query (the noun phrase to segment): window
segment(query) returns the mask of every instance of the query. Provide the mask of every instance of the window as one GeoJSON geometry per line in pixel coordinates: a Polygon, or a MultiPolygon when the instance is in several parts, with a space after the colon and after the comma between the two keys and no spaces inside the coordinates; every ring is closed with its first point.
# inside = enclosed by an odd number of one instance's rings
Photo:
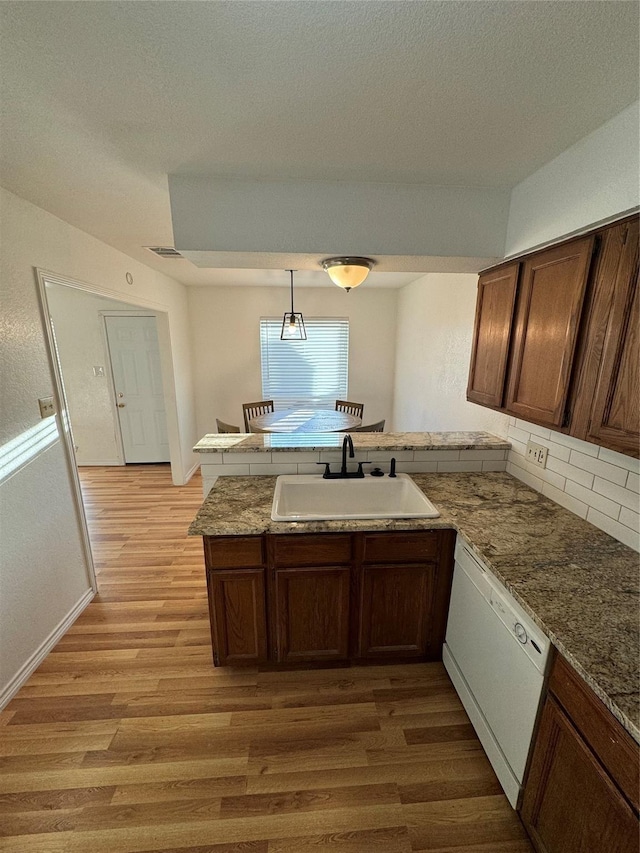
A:
{"type": "Polygon", "coordinates": [[[310,405],[333,408],[337,398],[347,398],[348,375],[349,322],[347,318],[305,318],[307,341],[280,341],[282,318],[260,318],[260,333],[263,399],[273,399],[283,408],[291,408],[301,405],[310,405]]]}

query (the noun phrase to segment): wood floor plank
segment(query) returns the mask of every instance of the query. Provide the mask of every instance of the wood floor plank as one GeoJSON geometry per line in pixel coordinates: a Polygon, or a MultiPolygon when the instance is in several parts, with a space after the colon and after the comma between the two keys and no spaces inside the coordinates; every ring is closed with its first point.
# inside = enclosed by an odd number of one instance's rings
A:
{"type": "Polygon", "coordinates": [[[80,473],[100,592],[0,716],[0,849],[5,853],[405,853],[532,853],[516,814],[511,810],[441,663],[278,671],[273,668],[213,668],[202,543],[186,531],[202,500],[199,475],[184,487],[173,487],[168,465],[85,468],[80,473]]]}
{"type": "Polygon", "coordinates": [[[393,783],[357,786],[307,789],[303,791],[290,791],[285,794],[254,794],[222,797],[220,815],[221,819],[240,817],[249,818],[269,814],[283,814],[333,809],[359,805],[363,802],[387,804],[400,802],[397,786],[393,783]]]}
{"type": "Polygon", "coordinates": [[[271,840],[268,847],[268,853],[412,853],[411,843],[406,826],[397,826],[381,829],[327,833],[321,835],[271,840]]]}
{"type": "Polygon", "coordinates": [[[499,795],[417,803],[403,806],[403,813],[406,819],[414,851],[429,851],[444,847],[460,848],[479,843],[494,844],[501,841],[522,841],[525,837],[525,832],[516,814],[510,807],[504,796],[499,795]]]}

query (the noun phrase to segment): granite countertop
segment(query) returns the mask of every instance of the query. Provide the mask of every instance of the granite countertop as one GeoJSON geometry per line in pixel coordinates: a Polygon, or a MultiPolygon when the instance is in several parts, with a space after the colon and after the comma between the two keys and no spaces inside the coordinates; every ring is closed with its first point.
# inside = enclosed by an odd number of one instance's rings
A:
{"type": "MultiPolygon", "coordinates": [[[[454,450],[477,449],[508,449],[511,445],[509,441],[485,432],[400,432],[396,433],[355,433],[353,437],[358,450],[454,450]]],[[[259,434],[238,433],[234,434],[207,434],[194,446],[193,450],[200,453],[317,450],[341,447],[346,433],[271,433],[259,434]]]]}
{"type": "Polygon", "coordinates": [[[190,535],[251,535],[265,533],[298,533],[339,531],[453,528],[463,535],[478,554],[635,739],[640,743],[639,639],[638,610],[638,554],[506,473],[442,473],[411,475],[413,479],[442,513],[438,519],[294,522],[272,522],[270,515],[276,477],[221,477],[207,497],[190,528],[190,535]]]}

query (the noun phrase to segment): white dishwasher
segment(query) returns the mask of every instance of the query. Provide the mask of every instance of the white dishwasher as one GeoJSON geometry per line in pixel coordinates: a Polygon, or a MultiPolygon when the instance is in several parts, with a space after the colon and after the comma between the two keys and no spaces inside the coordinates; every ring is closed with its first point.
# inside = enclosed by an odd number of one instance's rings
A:
{"type": "Polygon", "coordinates": [[[482,563],[459,535],[456,543],[454,575],[443,659],[446,668],[510,803],[516,809],[542,692],[550,642],[507,591],[482,563]]]}

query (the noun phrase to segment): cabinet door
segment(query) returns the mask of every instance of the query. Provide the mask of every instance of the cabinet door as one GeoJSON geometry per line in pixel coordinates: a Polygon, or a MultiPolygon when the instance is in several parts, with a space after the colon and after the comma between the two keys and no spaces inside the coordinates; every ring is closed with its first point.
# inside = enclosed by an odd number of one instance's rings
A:
{"type": "Polygon", "coordinates": [[[427,656],[433,600],[435,565],[430,563],[403,565],[370,565],[362,567],[361,602],[359,617],[360,634],[359,657],[368,658],[427,656]]]}
{"type": "Polygon", "coordinates": [[[560,427],[563,421],[578,330],[594,242],[591,236],[536,253],[524,262],[517,308],[505,408],[509,412],[524,419],[551,426],[560,427]]]}
{"type": "Polygon", "coordinates": [[[520,264],[514,263],[483,274],[479,277],[473,343],[467,394],[468,400],[487,406],[500,407],[503,401],[507,362],[520,264]]]}
{"type": "Polygon", "coordinates": [[[525,786],[521,817],[539,853],[594,853],[600,851],[611,853],[638,853],[638,823],[633,811],[553,698],[547,698],[538,735],[535,744],[530,772],[525,786]]]}
{"type": "Polygon", "coordinates": [[[274,569],[276,659],[280,662],[339,660],[347,659],[349,655],[349,627],[350,567],[327,567],[274,569]]]}
{"type": "Polygon", "coordinates": [[[624,242],[619,256],[620,262],[612,282],[612,294],[603,294],[609,308],[602,354],[602,358],[589,425],[587,439],[614,449],[637,457],[639,453],[640,427],[640,326],[638,270],[638,220],[625,224],[621,237],[624,242]]]}
{"type": "Polygon", "coordinates": [[[265,601],[264,569],[217,571],[207,573],[214,658],[216,665],[253,664],[267,660],[267,631],[265,601]]]}

